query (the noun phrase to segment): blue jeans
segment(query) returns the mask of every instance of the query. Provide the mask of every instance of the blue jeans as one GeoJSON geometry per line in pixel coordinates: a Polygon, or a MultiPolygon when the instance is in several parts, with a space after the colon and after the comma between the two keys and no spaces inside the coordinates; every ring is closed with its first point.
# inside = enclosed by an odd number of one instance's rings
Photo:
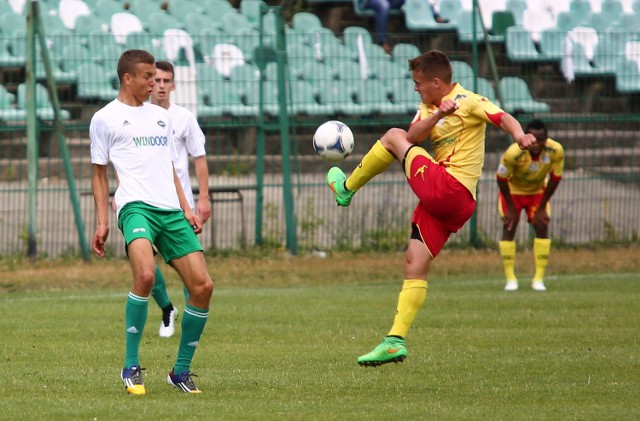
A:
{"type": "Polygon", "coordinates": [[[375,35],[377,43],[380,44],[387,42],[387,33],[390,9],[399,9],[404,5],[404,0],[365,0],[365,7],[375,11],[375,16],[374,20],[375,24],[375,35]]]}

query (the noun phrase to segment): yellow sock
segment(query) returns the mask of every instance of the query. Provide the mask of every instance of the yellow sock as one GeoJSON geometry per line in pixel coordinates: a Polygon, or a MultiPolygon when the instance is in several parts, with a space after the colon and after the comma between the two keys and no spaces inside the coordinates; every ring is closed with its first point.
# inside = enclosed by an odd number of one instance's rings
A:
{"type": "Polygon", "coordinates": [[[499,241],[499,247],[502,258],[506,280],[517,280],[515,273],[515,263],[516,245],[515,241],[499,241]]]}
{"type": "Polygon", "coordinates": [[[404,338],[416,317],[418,312],[425,302],[427,294],[427,280],[411,279],[413,280],[404,280],[403,287],[399,295],[396,313],[392,327],[387,336],[398,336],[404,338]]]}
{"type": "Polygon", "coordinates": [[[542,238],[534,238],[533,248],[535,261],[535,274],[533,278],[535,280],[543,280],[546,267],[547,267],[551,244],[551,240],[542,238]]]}
{"type": "Polygon", "coordinates": [[[375,176],[387,170],[388,168],[393,162],[395,158],[390,152],[386,150],[379,140],[378,140],[363,158],[360,164],[346,180],[345,186],[348,190],[357,191],[375,176]]]}

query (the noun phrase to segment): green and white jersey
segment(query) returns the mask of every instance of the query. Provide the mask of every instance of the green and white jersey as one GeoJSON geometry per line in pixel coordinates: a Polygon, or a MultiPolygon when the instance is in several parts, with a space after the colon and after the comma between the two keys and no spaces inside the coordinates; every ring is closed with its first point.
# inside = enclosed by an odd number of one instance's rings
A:
{"type": "Polygon", "coordinates": [[[161,107],[148,103],[135,107],[127,105],[115,99],[93,115],[90,125],[91,163],[101,165],[113,164],[119,179],[119,184],[114,196],[118,213],[127,203],[138,201],[163,209],[181,210],[173,176],[173,162],[177,157],[177,152],[173,138],[171,122],[168,111],[161,107]]]}
{"type": "Polygon", "coordinates": [[[173,132],[175,144],[177,150],[178,158],[174,161],[174,165],[189,204],[192,209],[196,209],[190,180],[189,169],[189,156],[194,157],[205,156],[205,137],[200,127],[194,114],[187,109],[178,105],[171,103],[168,111],[172,121],[173,132]]]}

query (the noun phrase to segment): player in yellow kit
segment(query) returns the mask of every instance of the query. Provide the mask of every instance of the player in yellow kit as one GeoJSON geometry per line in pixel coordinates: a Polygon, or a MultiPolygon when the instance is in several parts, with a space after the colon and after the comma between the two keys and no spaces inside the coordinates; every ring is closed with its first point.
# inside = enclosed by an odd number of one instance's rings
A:
{"type": "Polygon", "coordinates": [[[405,360],[407,353],[404,339],[418,312],[426,300],[427,290],[427,273],[432,262],[451,234],[458,231],[471,216],[475,208],[476,185],[481,174],[484,158],[486,124],[493,124],[511,135],[523,149],[535,142],[533,135],[524,133],[517,120],[483,97],[465,89],[452,81],[451,64],[446,54],[438,50],[430,50],[409,61],[409,65],[420,101],[419,107],[408,131],[398,128],[389,129],[373,146],[348,178],[341,169],[334,167],[329,170],[327,181],[339,206],[348,206],[357,191],[375,176],[387,170],[394,161],[400,162],[410,186],[419,200],[412,218],[412,230],[406,254],[404,282],[399,297],[393,325],[384,340],[370,352],[359,357],[357,361],[362,366],[373,366],[405,360]],[[429,139],[434,152],[434,157],[418,144],[429,139]]]}
{"type": "Polygon", "coordinates": [[[518,282],[515,273],[515,261],[516,245],[514,238],[522,209],[526,211],[528,221],[533,227],[536,235],[533,246],[535,262],[535,272],[532,282],[532,288],[537,291],[546,291],[543,279],[548,260],[551,242],[549,235],[550,209],[550,200],[561,180],[564,166],[564,151],[559,143],[548,137],[548,130],[543,121],[535,119],[527,125],[525,131],[535,136],[536,142],[524,151],[514,144],[503,153],[497,172],[497,180],[500,191],[498,205],[499,213],[503,220],[503,235],[499,245],[504,267],[506,279],[505,291],[514,291],[518,289],[518,282]]]}

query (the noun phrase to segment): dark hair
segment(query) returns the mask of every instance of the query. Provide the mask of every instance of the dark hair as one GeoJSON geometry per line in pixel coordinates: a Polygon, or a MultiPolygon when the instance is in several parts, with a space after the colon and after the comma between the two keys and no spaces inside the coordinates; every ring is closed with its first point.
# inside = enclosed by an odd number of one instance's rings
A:
{"type": "Polygon", "coordinates": [[[531,129],[532,130],[543,130],[545,136],[547,136],[547,128],[545,124],[542,120],[538,119],[535,119],[530,121],[527,125],[525,129],[525,133],[529,133],[531,129]]]}
{"type": "Polygon", "coordinates": [[[136,71],[136,67],[138,63],[155,64],[155,57],[150,53],[144,50],[139,50],[133,49],[131,50],[127,50],[122,53],[119,59],[117,67],[117,72],[120,82],[122,82],[125,74],[128,73],[134,75],[136,71]]]}
{"type": "Polygon", "coordinates": [[[451,83],[452,73],[451,64],[447,55],[443,52],[439,50],[434,49],[428,51],[413,59],[409,60],[409,69],[412,71],[420,71],[426,76],[432,78],[436,77],[446,83],[451,83]]]}
{"type": "Polygon", "coordinates": [[[172,80],[175,75],[174,71],[174,67],[171,62],[165,61],[156,61],[155,64],[157,69],[171,73],[172,77],[172,80]]]}

